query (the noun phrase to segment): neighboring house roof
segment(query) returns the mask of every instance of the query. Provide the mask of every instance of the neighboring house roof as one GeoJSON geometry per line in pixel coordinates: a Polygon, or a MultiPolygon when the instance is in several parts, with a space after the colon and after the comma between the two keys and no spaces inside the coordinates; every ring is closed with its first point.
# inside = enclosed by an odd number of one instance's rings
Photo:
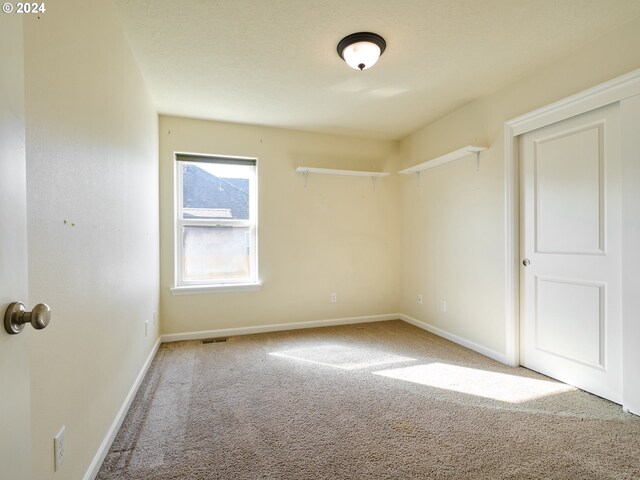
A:
{"type": "Polygon", "coordinates": [[[249,219],[249,179],[231,178],[225,178],[219,177],[191,164],[184,164],[183,169],[183,210],[185,218],[218,218],[249,219]]]}

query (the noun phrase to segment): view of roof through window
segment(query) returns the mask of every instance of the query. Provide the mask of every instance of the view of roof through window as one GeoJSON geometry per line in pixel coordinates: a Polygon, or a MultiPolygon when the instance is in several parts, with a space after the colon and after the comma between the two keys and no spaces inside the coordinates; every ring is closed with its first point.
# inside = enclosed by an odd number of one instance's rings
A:
{"type": "Polygon", "coordinates": [[[249,208],[249,180],[246,166],[184,162],[183,167],[183,218],[226,219],[248,220],[250,212],[249,208]]]}

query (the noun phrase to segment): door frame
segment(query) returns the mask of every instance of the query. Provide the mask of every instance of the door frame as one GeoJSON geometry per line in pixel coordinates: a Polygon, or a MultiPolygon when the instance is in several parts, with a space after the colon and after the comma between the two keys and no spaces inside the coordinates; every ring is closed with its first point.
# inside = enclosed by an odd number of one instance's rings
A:
{"type": "MultiPolygon", "coordinates": [[[[640,68],[626,74],[551,104],[505,122],[504,131],[504,206],[505,266],[505,357],[508,364],[515,367],[520,365],[520,241],[519,235],[520,225],[519,174],[518,142],[520,135],[625,99],[640,94],[640,68]]],[[[624,329],[624,316],[622,320],[624,329]]]]}

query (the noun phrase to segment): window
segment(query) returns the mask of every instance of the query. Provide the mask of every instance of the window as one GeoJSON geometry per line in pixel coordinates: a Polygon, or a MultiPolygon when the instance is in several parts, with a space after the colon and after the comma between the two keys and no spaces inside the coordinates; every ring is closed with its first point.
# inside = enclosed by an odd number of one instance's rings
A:
{"type": "Polygon", "coordinates": [[[240,289],[258,285],[257,256],[257,160],[248,158],[176,154],[176,288],[174,293],[185,293],[225,289],[240,289]]]}

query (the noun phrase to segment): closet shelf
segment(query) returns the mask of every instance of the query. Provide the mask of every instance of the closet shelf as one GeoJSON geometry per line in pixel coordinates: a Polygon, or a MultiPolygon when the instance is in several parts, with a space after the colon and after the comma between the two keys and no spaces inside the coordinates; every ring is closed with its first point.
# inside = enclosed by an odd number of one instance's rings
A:
{"type": "Polygon", "coordinates": [[[357,176],[366,177],[382,177],[390,175],[390,173],[384,172],[380,172],[358,171],[350,170],[332,169],[309,167],[298,167],[295,172],[306,174],[311,173],[331,175],[357,176]]]}
{"type": "Polygon", "coordinates": [[[487,149],[487,147],[479,146],[470,145],[438,157],[434,158],[422,163],[403,170],[397,173],[404,174],[410,174],[417,173],[424,170],[445,164],[446,163],[465,157],[472,154],[478,154],[482,151],[487,149]]]}

